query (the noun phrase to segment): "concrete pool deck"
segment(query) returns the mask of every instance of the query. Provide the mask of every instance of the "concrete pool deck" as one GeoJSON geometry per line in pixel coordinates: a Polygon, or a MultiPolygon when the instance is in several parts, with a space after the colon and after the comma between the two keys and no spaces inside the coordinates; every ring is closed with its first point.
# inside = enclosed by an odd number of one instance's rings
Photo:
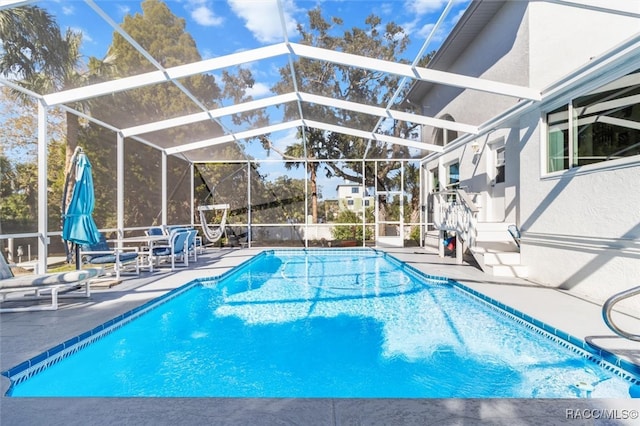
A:
{"type": "MultiPolygon", "coordinates": [[[[531,425],[580,424],[586,419],[598,425],[594,417],[607,418],[610,424],[638,424],[635,416],[640,408],[640,400],[584,399],[580,400],[482,399],[326,399],[160,398],[10,398],[2,396],[0,400],[0,425],[82,425],[123,424],[139,425],[266,424],[339,425],[346,424],[452,424],[531,425]]],[[[111,288],[93,290],[91,299],[63,300],[58,311],[49,311],[0,314],[0,369],[4,371],[66,340],[103,323],[195,278],[219,275],[253,256],[263,249],[210,249],[188,268],[172,273],[165,269],[143,273],[138,277],[125,277],[122,283],[111,288]]],[[[390,254],[426,273],[450,277],[479,292],[577,337],[640,365],[640,342],[632,342],[618,337],[606,327],[601,316],[601,306],[559,290],[540,286],[526,280],[514,279],[501,279],[487,275],[470,264],[456,265],[451,258],[441,259],[429,250],[418,248],[384,249],[390,254]]],[[[640,330],[640,319],[618,313],[615,320],[626,330],[640,330]]],[[[0,383],[3,396],[9,387],[9,379],[2,377],[0,383]]]]}

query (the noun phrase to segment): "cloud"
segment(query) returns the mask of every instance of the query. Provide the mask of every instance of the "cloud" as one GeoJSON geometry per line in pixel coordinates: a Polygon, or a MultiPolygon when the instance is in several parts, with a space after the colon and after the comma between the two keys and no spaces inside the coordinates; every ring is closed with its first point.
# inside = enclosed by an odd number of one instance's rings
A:
{"type": "MultiPolygon", "coordinates": [[[[271,43],[283,40],[282,27],[279,11],[276,0],[260,1],[232,0],[228,0],[228,4],[236,15],[245,21],[245,26],[253,35],[255,39],[262,43],[271,43]]],[[[283,0],[281,3],[283,8],[283,12],[287,34],[293,34],[296,27],[296,20],[291,16],[295,8],[293,0],[283,0]]]]}
{"type": "MultiPolygon", "coordinates": [[[[415,18],[413,21],[403,24],[403,27],[408,34],[415,34],[418,39],[426,39],[434,28],[436,19],[426,15],[435,13],[439,14],[444,11],[446,0],[407,0],[406,7],[411,9],[415,14],[415,18]],[[425,17],[425,15],[428,22],[421,24],[425,17]]],[[[440,26],[431,40],[432,45],[441,43],[450,32],[452,28],[466,10],[465,4],[469,4],[467,0],[457,0],[455,4],[464,6],[456,11],[455,6],[449,13],[446,19],[440,26]]]]}
{"type": "Polygon", "coordinates": [[[271,141],[274,147],[279,150],[283,151],[289,146],[299,142],[298,135],[298,128],[294,128],[281,132],[277,132],[271,135],[271,141]]]}
{"type": "Polygon", "coordinates": [[[117,6],[118,12],[121,16],[125,16],[129,14],[131,10],[129,6],[125,5],[119,5],[117,6]]]}
{"type": "Polygon", "coordinates": [[[392,3],[384,3],[380,5],[379,9],[381,14],[384,15],[390,15],[394,13],[394,7],[392,3]]]}
{"type": "Polygon", "coordinates": [[[87,30],[79,27],[68,27],[75,33],[80,33],[82,36],[82,40],[83,42],[92,43],[94,42],[94,39],[92,38],[87,30]]]}
{"type": "Polygon", "coordinates": [[[445,0],[406,0],[406,7],[418,15],[423,15],[434,12],[440,12],[444,7],[444,5],[449,1],[445,0]]]}
{"type": "MultiPolygon", "coordinates": [[[[430,35],[436,25],[433,23],[427,23],[418,30],[418,35],[420,38],[425,39],[430,35]]],[[[446,34],[442,34],[443,32],[442,28],[440,28],[434,35],[432,42],[440,40],[441,41],[443,36],[446,36],[446,34]]]]}
{"type": "Polygon", "coordinates": [[[255,83],[252,88],[247,89],[246,94],[253,97],[255,99],[263,97],[272,94],[270,88],[267,84],[261,83],[255,83]]]}
{"type": "Polygon", "coordinates": [[[222,24],[224,20],[220,17],[215,15],[212,9],[204,4],[197,7],[191,11],[191,16],[194,21],[198,24],[204,26],[218,26],[222,24]]]}

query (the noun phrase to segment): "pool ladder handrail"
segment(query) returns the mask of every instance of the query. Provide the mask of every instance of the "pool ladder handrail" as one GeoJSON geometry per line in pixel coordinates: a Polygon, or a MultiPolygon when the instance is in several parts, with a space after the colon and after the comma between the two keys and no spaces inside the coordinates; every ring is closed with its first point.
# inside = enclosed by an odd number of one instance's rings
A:
{"type": "Polygon", "coordinates": [[[640,341],[640,334],[635,334],[624,331],[613,322],[612,315],[612,309],[615,304],[623,300],[640,294],[640,286],[617,293],[606,300],[603,306],[602,311],[603,318],[607,326],[618,335],[627,339],[635,341],[640,341]]]}

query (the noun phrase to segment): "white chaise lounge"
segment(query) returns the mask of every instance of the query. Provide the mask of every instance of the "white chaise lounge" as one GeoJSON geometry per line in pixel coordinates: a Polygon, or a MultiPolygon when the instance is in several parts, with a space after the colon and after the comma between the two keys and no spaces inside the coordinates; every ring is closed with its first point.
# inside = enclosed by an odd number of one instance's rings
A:
{"type": "Polygon", "coordinates": [[[103,274],[102,268],[93,268],[68,272],[36,275],[28,275],[15,277],[5,260],[2,254],[0,254],[0,303],[12,301],[37,300],[51,296],[51,305],[43,305],[39,304],[31,306],[4,308],[0,308],[0,312],[16,312],[50,310],[58,310],[58,297],[64,297],[58,294],[85,288],[82,293],[74,293],[64,294],[68,297],[90,297],[90,281],[103,274]]]}

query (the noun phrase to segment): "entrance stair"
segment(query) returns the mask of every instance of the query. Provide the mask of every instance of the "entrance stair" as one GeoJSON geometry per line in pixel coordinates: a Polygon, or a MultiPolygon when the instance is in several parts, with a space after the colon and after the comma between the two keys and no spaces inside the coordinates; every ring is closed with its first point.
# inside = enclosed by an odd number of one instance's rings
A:
{"type": "Polygon", "coordinates": [[[483,271],[494,276],[527,278],[528,274],[528,270],[527,266],[521,264],[520,249],[509,232],[508,228],[510,224],[505,222],[475,222],[475,244],[467,247],[483,271]]]}

